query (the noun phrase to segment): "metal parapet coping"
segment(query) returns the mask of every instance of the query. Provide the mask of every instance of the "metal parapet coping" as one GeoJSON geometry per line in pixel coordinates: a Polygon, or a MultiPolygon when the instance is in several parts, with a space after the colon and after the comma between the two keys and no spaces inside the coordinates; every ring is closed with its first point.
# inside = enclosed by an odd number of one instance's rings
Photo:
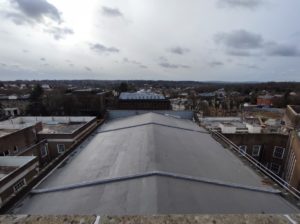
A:
{"type": "Polygon", "coordinates": [[[168,125],[162,124],[155,122],[148,122],[146,123],[139,124],[137,125],[127,126],[119,128],[112,129],[99,131],[96,133],[103,133],[115,131],[131,128],[143,126],[150,125],[157,125],[166,127],[179,129],[182,130],[195,132],[207,134],[209,134],[211,133],[207,131],[193,130],[195,129],[183,128],[181,127],[168,125]]]}
{"type": "Polygon", "coordinates": [[[214,179],[210,179],[206,178],[196,177],[185,175],[166,172],[158,171],[151,171],[153,172],[148,172],[141,174],[130,175],[119,177],[103,179],[91,181],[57,187],[42,189],[35,189],[30,192],[32,194],[38,194],[56,192],[70,190],[87,187],[93,186],[113,183],[131,180],[135,179],[148,177],[155,176],[167,177],[182,180],[192,181],[197,182],[210,184],[227,187],[232,188],[247,190],[259,192],[277,194],[281,193],[281,191],[274,189],[269,188],[257,187],[226,182],[214,179]]]}

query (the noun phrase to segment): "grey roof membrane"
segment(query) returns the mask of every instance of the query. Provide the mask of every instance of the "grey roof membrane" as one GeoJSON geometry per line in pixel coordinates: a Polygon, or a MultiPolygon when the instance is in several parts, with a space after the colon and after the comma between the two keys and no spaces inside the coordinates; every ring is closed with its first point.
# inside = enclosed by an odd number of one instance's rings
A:
{"type": "MultiPolygon", "coordinates": [[[[36,188],[44,189],[108,178],[120,177],[128,175],[139,174],[154,171],[160,171],[192,176],[199,178],[207,178],[230,183],[273,189],[263,184],[262,178],[233,154],[218,143],[207,133],[191,121],[179,119],[153,113],[139,115],[110,121],[101,127],[96,135],[91,137],[76,150],[77,153],[55,171],[36,188]],[[163,124],[168,126],[156,125],[163,124]],[[123,127],[136,126],[128,128],[123,127]]],[[[116,215],[133,214],[140,215],[144,214],[225,213],[293,213],[299,211],[279,195],[271,193],[267,193],[172,178],[160,176],[152,176],[118,182],[80,188],[64,191],[32,195],[27,198],[12,212],[22,214],[112,214],[116,215]]]]}
{"type": "Polygon", "coordinates": [[[132,93],[128,92],[122,92],[119,97],[120,100],[154,100],[152,99],[159,100],[157,99],[161,100],[166,98],[163,95],[151,92],[147,92],[143,91],[141,92],[136,92],[132,93]]]}

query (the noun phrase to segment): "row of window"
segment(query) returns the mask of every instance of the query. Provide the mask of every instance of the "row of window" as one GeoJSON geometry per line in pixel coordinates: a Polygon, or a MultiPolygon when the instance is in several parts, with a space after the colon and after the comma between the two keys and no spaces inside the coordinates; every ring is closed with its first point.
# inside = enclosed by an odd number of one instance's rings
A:
{"type": "MultiPolygon", "coordinates": [[[[277,146],[275,146],[273,150],[273,158],[282,159],[283,159],[285,151],[285,148],[277,146]]],[[[252,156],[257,157],[260,155],[261,147],[261,145],[253,145],[252,150],[252,156]]],[[[247,152],[247,147],[246,145],[243,145],[239,146],[240,153],[241,152],[244,156],[247,152]]]]}
{"type": "MultiPolygon", "coordinates": [[[[0,152],[0,156],[8,156],[13,155],[18,152],[18,148],[19,147],[15,146],[14,153],[12,153],[8,150],[4,151],[1,153],[0,152]]],[[[41,155],[42,158],[46,157],[48,154],[48,147],[47,145],[43,145],[45,146],[41,147],[40,151],[41,155]]],[[[65,152],[65,145],[63,144],[57,144],[57,152],[60,154],[65,152]]]]}
{"type": "MultiPolygon", "coordinates": [[[[19,191],[24,187],[26,186],[26,182],[25,178],[22,179],[16,182],[13,186],[14,192],[18,192],[19,191]]],[[[41,147],[40,151],[41,153],[41,157],[43,158],[48,155],[48,145],[43,145],[45,146],[41,147]]],[[[65,145],[63,144],[57,144],[57,147],[58,153],[64,153],[65,151],[65,145]]]]}
{"type": "Polygon", "coordinates": [[[17,182],[16,183],[13,187],[15,193],[16,192],[17,192],[21,190],[22,188],[26,186],[26,181],[24,178],[22,179],[17,182]]]}
{"type": "Polygon", "coordinates": [[[4,151],[1,153],[0,152],[0,156],[5,156],[14,155],[18,153],[19,151],[19,150],[18,146],[14,146],[14,148],[12,152],[8,150],[4,151]]]}
{"type": "MultiPolygon", "coordinates": [[[[42,159],[43,158],[47,156],[48,154],[48,145],[44,145],[40,150],[41,154],[42,159]]],[[[65,145],[63,144],[57,144],[57,151],[60,155],[61,154],[65,152],[65,145]]]]}

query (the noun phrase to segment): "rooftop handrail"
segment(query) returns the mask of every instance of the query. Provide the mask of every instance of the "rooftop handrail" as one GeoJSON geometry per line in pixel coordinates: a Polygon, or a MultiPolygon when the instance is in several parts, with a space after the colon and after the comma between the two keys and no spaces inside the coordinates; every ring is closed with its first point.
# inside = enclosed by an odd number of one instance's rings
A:
{"type": "Polygon", "coordinates": [[[266,167],[261,163],[249,155],[249,154],[241,152],[239,147],[234,143],[219,132],[212,130],[210,130],[210,131],[212,135],[216,135],[218,137],[223,141],[231,146],[231,148],[235,150],[238,153],[243,156],[246,160],[252,164],[257,168],[263,173],[270,178],[276,183],[291,194],[296,198],[299,200],[300,200],[300,192],[283,179],[274,173],[269,169],[266,167]]]}

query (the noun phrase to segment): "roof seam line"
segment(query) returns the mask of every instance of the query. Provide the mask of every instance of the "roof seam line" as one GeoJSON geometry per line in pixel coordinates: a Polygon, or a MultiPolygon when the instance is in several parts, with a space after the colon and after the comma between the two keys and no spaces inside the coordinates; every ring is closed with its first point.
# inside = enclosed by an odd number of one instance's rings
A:
{"type": "Polygon", "coordinates": [[[58,187],[49,188],[43,189],[35,189],[30,192],[32,194],[38,194],[55,192],[62,191],[70,190],[80,188],[92,186],[112,183],[130,180],[134,179],[147,177],[154,176],[168,177],[176,179],[183,180],[198,182],[217,185],[227,187],[240,189],[254,191],[259,192],[277,194],[282,192],[275,189],[269,189],[261,187],[257,187],[239,184],[234,183],[230,183],[214,179],[202,178],[185,175],[166,172],[158,171],[147,172],[147,173],[131,175],[119,177],[103,179],[99,180],[85,182],[58,187]]]}
{"type": "Polygon", "coordinates": [[[201,131],[192,129],[184,128],[176,126],[167,125],[154,122],[149,122],[145,123],[136,125],[128,126],[123,127],[114,129],[105,130],[97,132],[97,133],[101,134],[99,133],[104,133],[109,132],[121,130],[131,128],[143,126],[149,125],[153,124],[151,125],[157,125],[167,127],[174,128],[182,130],[197,132],[206,134],[210,134],[209,132],[205,131],[201,131]]]}

